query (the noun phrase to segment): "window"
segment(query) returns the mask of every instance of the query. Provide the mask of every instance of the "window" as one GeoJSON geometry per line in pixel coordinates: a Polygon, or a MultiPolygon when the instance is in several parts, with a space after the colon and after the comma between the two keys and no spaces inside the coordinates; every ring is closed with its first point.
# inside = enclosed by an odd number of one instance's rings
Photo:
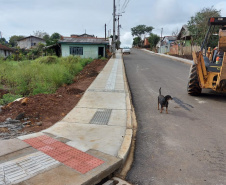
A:
{"type": "Polygon", "coordinates": [[[36,43],[31,43],[31,46],[36,46],[36,43]]]}
{"type": "Polygon", "coordinates": [[[83,47],[70,47],[70,54],[73,55],[83,55],[83,47]]]}

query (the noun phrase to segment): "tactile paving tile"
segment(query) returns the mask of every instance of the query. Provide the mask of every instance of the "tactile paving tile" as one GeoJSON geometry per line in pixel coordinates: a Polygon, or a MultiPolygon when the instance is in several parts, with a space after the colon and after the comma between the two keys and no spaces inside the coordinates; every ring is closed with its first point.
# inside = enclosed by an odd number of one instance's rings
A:
{"type": "Polygon", "coordinates": [[[125,93],[125,91],[123,90],[113,90],[115,89],[111,90],[105,89],[104,90],[100,89],[88,89],[89,92],[110,92],[121,93],[125,93]]]}
{"type": "Polygon", "coordinates": [[[117,59],[116,59],[112,68],[112,70],[106,84],[105,89],[107,90],[111,90],[115,89],[115,85],[117,74],[118,63],[119,63],[117,59]]]}
{"type": "MultiPolygon", "coordinates": [[[[33,147],[46,154],[50,156],[56,160],[70,167],[83,174],[99,166],[105,162],[101,160],[86,153],[60,142],[55,139],[45,135],[38,137],[24,140],[24,142],[28,143],[29,144],[33,147]]],[[[50,164],[52,163],[41,156],[39,158],[39,163],[44,164],[50,164]]],[[[108,116],[105,116],[104,120],[105,122],[109,120],[108,116]]],[[[31,169],[34,171],[36,170],[35,166],[31,169]]],[[[106,112],[111,113],[111,109],[106,112]]],[[[25,164],[26,166],[26,161],[25,164]]]]}
{"type": "Polygon", "coordinates": [[[45,171],[45,170],[55,166],[56,165],[60,164],[59,162],[52,158],[47,155],[40,152],[37,152],[14,160],[0,164],[0,185],[6,185],[18,183],[30,178],[39,173],[45,171]]]}
{"type": "Polygon", "coordinates": [[[111,115],[112,109],[98,109],[94,115],[90,122],[90,124],[106,125],[107,125],[109,121],[111,115]]]}

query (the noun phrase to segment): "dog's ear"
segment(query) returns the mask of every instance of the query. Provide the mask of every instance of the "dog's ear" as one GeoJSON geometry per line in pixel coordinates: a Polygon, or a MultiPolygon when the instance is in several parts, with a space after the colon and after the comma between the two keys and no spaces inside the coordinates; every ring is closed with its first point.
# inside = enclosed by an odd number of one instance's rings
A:
{"type": "Polygon", "coordinates": [[[173,100],[173,99],[170,95],[166,95],[165,98],[168,100],[173,100]]]}

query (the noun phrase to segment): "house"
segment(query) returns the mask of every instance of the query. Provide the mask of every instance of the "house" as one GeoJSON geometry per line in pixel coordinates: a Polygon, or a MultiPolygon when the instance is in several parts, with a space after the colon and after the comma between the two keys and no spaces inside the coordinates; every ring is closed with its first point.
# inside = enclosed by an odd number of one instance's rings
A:
{"type": "Polygon", "coordinates": [[[177,37],[178,42],[179,40],[178,48],[178,52],[176,52],[180,55],[189,55],[191,56],[193,51],[197,51],[196,52],[200,50],[201,49],[200,46],[197,45],[191,42],[192,38],[192,36],[189,30],[188,31],[188,27],[187,25],[183,25],[177,37]]]}
{"type": "Polygon", "coordinates": [[[149,37],[145,37],[147,38],[144,38],[144,46],[143,44],[144,48],[149,48],[150,46],[149,40],[148,42],[149,37]]]}
{"type": "Polygon", "coordinates": [[[39,43],[46,44],[45,40],[41,38],[34,36],[28,36],[30,37],[26,37],[17,41],[18,46],[22,49],[29,49],[37,47],[39,43]]]}
{"type": "Polygon", "coordinates": [[[188,27],[187,25],[183,25],[177,37],[177,40],[184,41],[182,42],[181,42],[183,46],[191,46],[191,35],[189,29],[188,31],[188,27]]]}
{"type": "Polygon", "coordinates": [[[160,42],[160,46],[158,50],[159,53],[169,53],[171,45],[176,41],[177,37],[175,36],[164,36],[160,42]]]}
{"type": "Polygon", "coordinates": [[[13,51],[14,50],[4,45],[0,44],[0,57],[6,58],[7,57],[12,54],[13,51]]]}
{"type": "Polygon", "coordinates": [[[71,37],[61,37],[61,40],[59,40],[59,44],[61,44],[61,53],[63,57],[65,57],[71,55],[79,56],[83,58],[93,58],[106,57],[106,51],[108,44],[109,46],[109,41],[103,38],[98,38],[93,35],[84,34],[82,35],[71,35],[71,37]]]}

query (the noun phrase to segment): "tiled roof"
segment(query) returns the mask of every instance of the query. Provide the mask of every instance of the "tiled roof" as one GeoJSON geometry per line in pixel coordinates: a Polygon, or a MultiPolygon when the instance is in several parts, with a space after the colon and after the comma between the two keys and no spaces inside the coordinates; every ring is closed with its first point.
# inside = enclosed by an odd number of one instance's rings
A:
{"type": "Polygon", "coordinates": [[[64,37],[63,39],[59,40],[59,43],[72,43],[87,44],[109,44],[109,41],[104,39],[105,38],[97,38],[85,37],[81,38],[83,37],[76,38],[68,37],[64,37]]]}
{"type": "Polygon", "coordinates": [[[4,50],[11,51],[14,50],[4,45],[0,44],[0,50],[4,50]]]}
{"type": "Polygon", "coordinates": [[[31,37],[39,39],[44,41],[45,40],[39,37],[33,36],[27,36],[29,37],[25,37],[17,41],[25,40],[23,39],[31,38],[31,37]]]}

